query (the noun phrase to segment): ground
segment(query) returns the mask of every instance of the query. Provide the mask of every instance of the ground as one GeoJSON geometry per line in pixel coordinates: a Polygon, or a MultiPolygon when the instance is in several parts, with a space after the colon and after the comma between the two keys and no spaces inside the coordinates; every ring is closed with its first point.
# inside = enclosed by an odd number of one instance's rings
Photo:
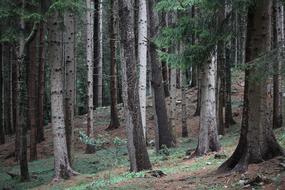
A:
{"type": "MultiPolygon", "coordinates": [[[[89,155],[84,154],[85,146],[79,138],[79,132],[86,130],[86,116],[77,116],[75,122],[75,156],[73,164],[73,168],[81,174],[69,180],[63,181],[59,183],[52,183],[53,173],[53,169],[52,134],[50,125],[45,127],[45,131],[46,141],[38,145],[38,156],[39,160],[29,163],[31,178],[31,182],[20,183],[18,177],[11,178],[7,173],[19,174],[19,168],[16,164],[13,157],[14,145],[14,136],[8,137],[8,142],[4,145],[0,146],[0,189],[23,189],[54,190],[65,189],[74,190],[97,189],[123,189],[127,190],[138,189],[176,190],[181,189],[256,189],[266,189],[270,190],[279,189],[285,189],[285,160],[281,157],[255,165],[250,165],[248,172],[242,174],[238,173],[216,174],[217,167],[231,155],[235,148],[238,142],[239,132],[239,123],[226,130],[226,136],[220,136],[223,149],[218,153],[212,153],[203,157],[191,158],[185,154],[194,150],[197,144],[198,122],[200,118],[192,116],[195,110],[196,98],[196,89],[191,89],[187,92],[188,128],[190,134],[190,138],[181,138],[181,122],[178,118],[176,122],[176,130],[178,138],[178,143],[177,148],[167,149],[158,154],[150,144],[148,150],[154,170],[161,171],[166,175],[155,177],[148,171],[137,173],[130,173],[128,170],[129,165],[127,151],[124,142],[126,138],[124,125],[118,129],[110,132],[105,131],[109,123],[110,112],[109,108],[101,108],[96,110],[95,118],[96,136],[104,142],[102,148],[94,154],[89,155]]],[[[233,104],[235,120],[240,122],[242,103],[242,84],[239,79],[240,75],[236,75],[233,90],[233,104]]],[[[152,112],[152,101],[149,97],[147,106],[148,130],[148,138],[151,142],[154,137],[154,124],[152,112]]],[[[285,142],[284,129],[278,129],[275,132],[280,143],[285,147],[285,142]]],[[[181,117],[181,106],[179,97],[177,102],[178,108],[177,118],[181,117]]],[[[122,110],[120,106],[120,115],[122,119],[122,110]]]]}

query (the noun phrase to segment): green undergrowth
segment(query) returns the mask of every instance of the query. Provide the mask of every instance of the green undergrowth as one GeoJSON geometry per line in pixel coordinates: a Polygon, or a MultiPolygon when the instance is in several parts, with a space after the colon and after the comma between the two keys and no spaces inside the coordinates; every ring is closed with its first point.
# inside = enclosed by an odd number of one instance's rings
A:
{"type": "MultiPolygon", "coordinates": [[[[141,189],[152,189],[152,184],[143,184],[145,183],[133,184],[128,182],[134,179],[144,182],[145,178],[144,177],[146,172],[134,173],[127,172],[129,166],[126,145],[117,147],[117,149],[113,148],[104,149],[90,155],[81,153],[76,154],[74,164],[75,170],[82,174],[77,182],[71,185],[64,182],[53,186],[49,186],[45,189],[59,190],[64,189],[74,190],[97,189],[120,189],[124,190],[141,189]],[[119,183],[123,183],[124,185],[114,188],[114,185],[119,183]]],[[[186,172],[190,174],[203,169],[209,170],[213,170],[219,166],[225,159],[215,159],[213,154],[203,157],[193,158],[192,162],[185,162],[184,160],[186,156],[185,153],[188,150],[194,150],[197,144],[197,140],[193,137],[189,139],[179,139],[179,147],[164,150],[158,155],[153,148],[149,148],[149,155],[154,169],[163,171],[167,175],[175,174],[181,172],[186,172]]],[[[13,179],[5,173],[8,172],[19,174],[19,166],[11,167],[0,167],[0,189],[7,188],[18,190],[35,188],[36,187],[49,184],[53,177],[53,157],[47,159],[30,162],[29,167],[32,178],[30,182],[21,183],[17,178],[13,179]]],[[[236,126],[231,129],[224,137],[221,137],[221,143],[223,148],[222,153],[229,157],[237,144],[238,143],[239,131],[236,126]]],[[[283,129],[276,130],[277,138],[283,147],[285,147],[285,134],[283,129]]],[[[216,185],[212,187],[205,187],[208,189],[223,189],[222,186],[216,185]]],[[[196,189],[206,189],[200,183],[196,189]]]]}

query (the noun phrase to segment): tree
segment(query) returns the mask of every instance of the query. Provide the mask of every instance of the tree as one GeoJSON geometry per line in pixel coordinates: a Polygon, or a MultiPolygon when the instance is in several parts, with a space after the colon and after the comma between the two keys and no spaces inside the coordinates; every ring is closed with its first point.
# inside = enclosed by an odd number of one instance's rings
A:
{"type": "Polygon", "coordinates": [[[147,40],[148,36],[147,23],[147,4],[146,0],[139,0],[138,26],[138,54],[139,74],[139,88],[140,106],[142,122],[142,123],[143,128],[145,139],[147,134],[146,121],[146,96],[147,66],[147,40]]]}
{"type": "Polygon", "coordinates": [[[115,8],[114,1],[112,0],[110,2],[110,10],[111,12],[110,16],[109,29],[111,54],[111,65],[110,69],[111,81],[110,87],[111,97],[111,119],[110,124],[108,128],[108,130],[117,129],[120,125],[118,116],[117,105],[117,72],[116,53],[116,34],[115,32],[116,22],[115,8]]]}
{"type": "MultiPolygon", "coordinates": [[[[156,149],[159,150],[166,146],[167,148],[174,147],[175,143],[173,135],[171,131],[171,127],[169,124],[165,99],[165,90],[163,82],[162,71],[161,72],[162,66],[160,62],[159,57],[157,52],[157,48],[154,42],[149,43],[149,51],[151,64],[152,80],[152,85],[154,97],[154,113],[156,116],[156,149]]],[[[164,22],[163,20],[159,20],[159,16],[154,10],[155,3],[158,1],[152,0],[148,2],[149,21],[149,25],[150,39],[154,40],[157,36],[159,31],[159,26],[163,26],[158,22],[164,22]]]]}
{"type": "Polygon", "coordinates": [[[37,159],[37,128],[36,123],[37,125],[36,114],[37,113],[36,106],[36,100],[37,96],[36,89],[37,74],[36,69],[37,71],[36,58],[36,39],[33,39],[30,44],[29,47],[29,61],[27,65],[28,79],[28,85],[27,83],[28,89],[28,123],[30,130],[30,160],[32,161],[37,159]]]}
{"type": "Polygon", "coordinates": [[[122,63],[123,93],[125,120],[127,128],[128,148],[129,157],[130,161],[130,171],[137,172],[143,170],[151,169],[151,164],[149,159],[145,141],[144,138],[142,125],[142,121],[139,104],[139,82],[136,76],[138,69],[137,61],[136,56],[135,49],[134,16],[134,0],[119,0],[119,13],[120,13],[119,17],[120,35],[122,63]]]}
{"type": "Polygon", "coordinates": [[[99,49],[98,72],[98,92],[97,90],[98,96],[97,95],[98,101],[98,107],[102,107],[103,103],[103,67],[103,0],[99,0],[99,11],[98,9],[99,28],[98,35],[99,35],[98,39],[99,43],[99,49]]]}
{"type": "Polygon", "coordinates": [[[66,137],[68,156],[71,163],[72,161],[73,142],[74,118],[74,113],[75,91],[75,65],[76,67],[75,60],[75,23],[74,14],[71,10],[67,10],[64,15],[65,35],[64,41],[65,47],[65,61],[64,59],[65,65],[65,81],[66,79],[65,86],[65,121],[66,137]]]}
{"type": "Polygon", "coordinates": [[[0,105],[0,144],[4,144],[5,142],[5,133],[4,129],[3,114],[3,110],[4,96],[3,92],[4,93],[3,76],[3,70],[2,55],[3,57],[2,50],[2,44],[0,44],[0,98],[1,96],[0,105]]]}
{"type": "Polygon", "coordinates": [[[259,63],[256,59],[271,49],[271,16],[272,0],[262,0],[257,3],[252,4],[249,8],[248,13],[248,21],[246,53],[246,61],[249,66],[246,70],[245,81],[244,99],[243,118],[241,132],[238,146],[230,158],[220,166],[219,171],[227,171],[231,170],[240,171],[245,171],[250,163],[258,163],[272,158],[279,155],[283,155],[284,153],[282,149],[277,142],[274,135],[270,121],[271,102],[272,100],[267,91],[268,77],[265,73],[269,67],[266,59],[260,59],[266,62],[264,63],[259,63]],[[264,67],[258,67],[257,64],[264,64],[264,67]]]}
{"type": "Polygon", "coordinates": [[[65,124],[64,111],[64,85],[63,81],[64,75],[64,70],[63,63],[64,65],[63,54],[63,34],[63,15],[57,10],[53,9],[49,16],[48,22],[49,44],[49,52],[48,59],[50,63],[51,67],[51,107],[52,121],[54,152],[54,161],[55,181],[62,179],[68,178],[77,174],[70,166],[70,161],[68,157],[67,145],[66,140],[65,124]]]}
{"type": "MultiPolygon", "coordinates": [[[[94,6],[94,1],[92,0],[86,0],[87,10],[86,14],[87,26],[86,32],[87,32],[86,52],[86,56],[88,77],[88,82],[87,86],[88,90],[88,103],[87,124],[87,136],[91,138],[93,137],[94,133],[94,129],[93,108],[94,108],[93,103],[93,70],[94,72],[93,63],[93,38],[94,34],[93,27],[94,15],[92,9],[94,6]]],[[[95,146],[90,144],[87,144],[86,149],[86,153],[90,154],[95,152],[95,146]]]]}
{"type": "Polygon", "coordinates": [[[204,155],[210,151],[220,151],[220,145],[218,139],[216,111],[216,84],[217,62],[217,56],[215,50],[211,55],[211,60],[201,66],[202,71],[201,72],[202,77],[201,86],[201,101],[200,126],[199,135],[198,139],[198,143],[195,154],[198,156],[204,155]]]}
{"type": "Polygon", "coordinates": [[[44,135],[44,105],[45,85],[45,52],[46,48],[45,43],[45,27],[43,22],[41,22],[39,28],[39,48],[38,55],[39,59],[38,74],[38,99],[37,104],[38,102],[38,108],[37,106],[38,113],[37,115],[38,119],[37,138],[37,142],[39,143],[45,140],[44,135]]]}
{"type": "Polygon", "coordinates": [[[182,119],[181,117],[182,125],[182,137],[188,137],[187,119],[187,99],[186,95],[187,85],[186,72],[182,70],[181,69],[180,74],[182,76],[180,76],[182,84],[181,85],[181,93],[182,109],[182,119]]]}
{"type": "Polygon", "coordinates": [[[281,51],[282,45],[284,38],[284,8],[280,1],[281,0],[273,0],[274,4],[273,23],[273,48],[277,48],[277,58],[275,62],[274,60],[273,67],[273,128],[280,128],[282,125],[282,99],[281,68],[282,63],[281,58],[281,51]]]}

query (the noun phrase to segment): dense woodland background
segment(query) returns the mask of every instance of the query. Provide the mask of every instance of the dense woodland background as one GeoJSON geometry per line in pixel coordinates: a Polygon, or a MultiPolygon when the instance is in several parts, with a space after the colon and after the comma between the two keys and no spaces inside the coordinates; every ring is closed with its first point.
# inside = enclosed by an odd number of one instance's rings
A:
{"type": "Polygon", "coordinates": [[[246,188],[285,189],[284,128],[285,107],[284,56],[285,19],[283,2],[279,0],[88,0],[0,0],[0,7],[0,189],[163,189],[237,189],[246,188]]]}

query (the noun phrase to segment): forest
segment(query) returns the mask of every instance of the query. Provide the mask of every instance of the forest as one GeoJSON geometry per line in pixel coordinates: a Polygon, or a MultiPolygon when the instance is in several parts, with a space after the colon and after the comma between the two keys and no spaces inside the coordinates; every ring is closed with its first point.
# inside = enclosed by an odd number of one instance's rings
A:
{"type": "Polygon", "coordinates": [[[86,190],[90,189],[106,190],[110,189],[127,190],[203,190],[248,189],[285,190],[285,16],[284,11],[285,1],[280,0],[9,0],[0,0],[0,190],[86,190]]]}

